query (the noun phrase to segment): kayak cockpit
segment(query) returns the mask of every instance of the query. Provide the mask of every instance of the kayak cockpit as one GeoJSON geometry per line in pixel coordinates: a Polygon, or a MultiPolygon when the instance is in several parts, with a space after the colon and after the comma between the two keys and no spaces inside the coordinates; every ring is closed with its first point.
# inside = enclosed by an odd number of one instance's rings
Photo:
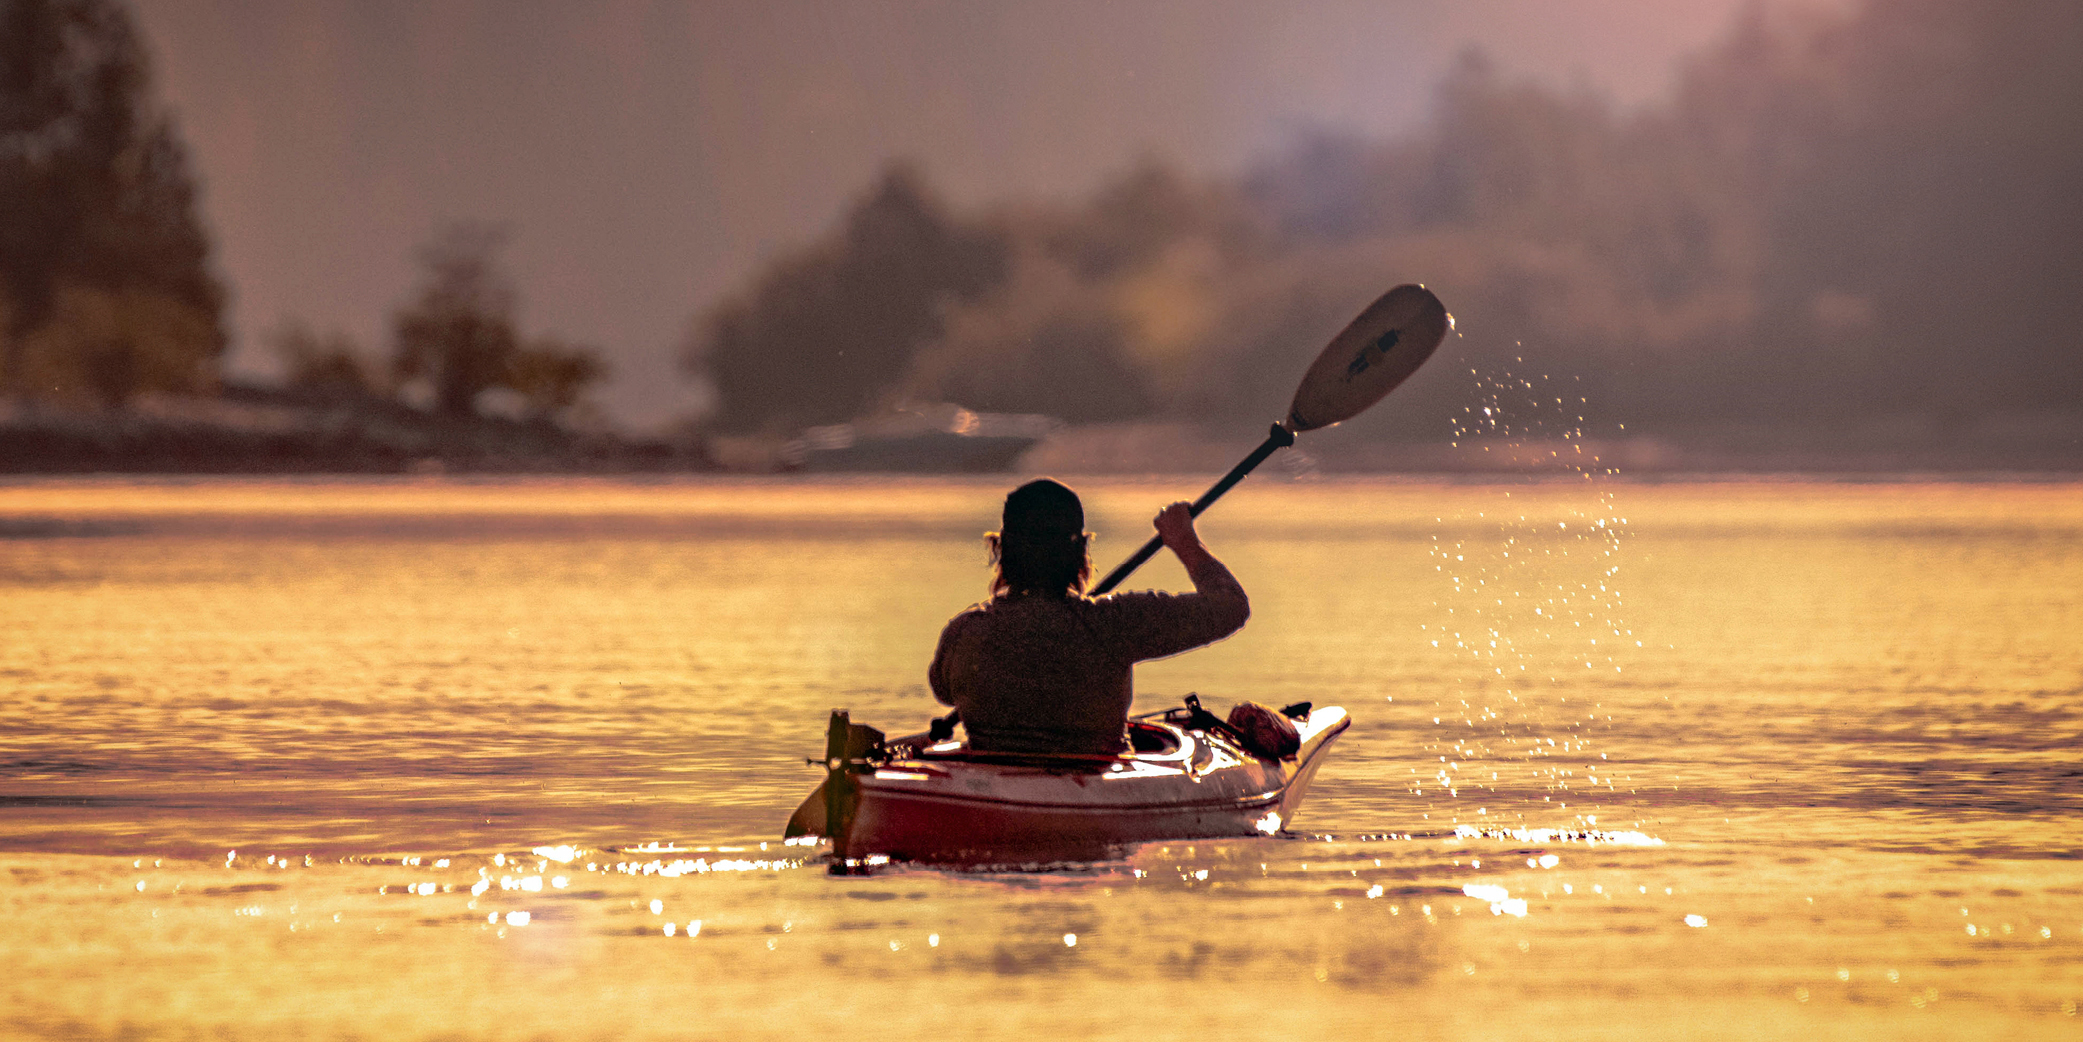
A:
{"type": "Polygon", "coordinates": [[[969,747],[967,743],[950,739],[929,745],[914,747],[903,746],[902,740],[889,744],[896,750],[910,748],[910,758],[928,761],[938,760],[1040,767],[1073,771],[1106,771],[1137,762],[1162,762],[1190,757],[1196,744],[1189,733],[1174,725],[1137,719],[1129,721],[1127,728],[1130,749],[1124,753],[1105,754],[978,750],[969,747]]]}

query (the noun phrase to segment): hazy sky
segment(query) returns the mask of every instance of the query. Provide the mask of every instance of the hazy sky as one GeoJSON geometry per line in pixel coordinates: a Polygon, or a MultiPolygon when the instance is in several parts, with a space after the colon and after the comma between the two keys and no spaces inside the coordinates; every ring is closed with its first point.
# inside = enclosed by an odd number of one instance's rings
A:
{"type": "Polygon", "coordinates": [[[604,400],[636,423],[656,422],[687,410],[696,393],[676,372],[671,351],[697,310],[741,285],[762,261],[821,231],[889,158],[912,158],[955,203],[1080,192],[1148,155],[1210,173],[1237,170],[1309,128],[1389,135],[1422,116],[1439,73],[1462,47],[1482,46],[1507,73],[1591,86],[1629,104],[1659,96],[1678,58],[1718,35],[1741,0],[944,0],[700,2],[696,0],[133,0],[156,57],[161,93],[176,111],[204,185],[204,208],[232,294],[235,369],[265,366],[259,335],[290,315],[386,350],[387,317],[413,286],[413,250],[444,220],[503,222],[514,234],[507,257],[523,297],[523,328],[598,345],[615,366],[604,400]]]}

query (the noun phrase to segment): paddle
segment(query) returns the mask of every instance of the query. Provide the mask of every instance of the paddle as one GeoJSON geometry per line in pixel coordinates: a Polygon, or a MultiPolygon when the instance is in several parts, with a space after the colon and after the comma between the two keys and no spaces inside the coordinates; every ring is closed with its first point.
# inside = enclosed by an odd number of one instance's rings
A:
{"type": "MultiPolygon", "coordinates": [[[[1297,433],[1335,425],[1364,411],[1402,383],[1437,349],[1453,322],[1438,298],[1421,285],[1404,284],[1389,290],[1351,321],[1325,348],[1302,378],[1285,420],[1273,425],[1267,439],[1190,505],[1196,518],[1274,452],[1294,444],[1297,433]]],[[[1162,539],[1154,536],[1088,592],[1092,597],[1110,592],[1162,547],[1162,539]]]]}

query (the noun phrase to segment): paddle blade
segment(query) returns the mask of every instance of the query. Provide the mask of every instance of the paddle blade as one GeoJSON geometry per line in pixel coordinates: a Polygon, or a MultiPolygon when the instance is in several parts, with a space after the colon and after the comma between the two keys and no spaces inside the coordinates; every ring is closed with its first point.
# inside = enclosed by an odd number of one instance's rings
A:
{"type": "Polygon", "coordinates": [[[1437,297],[1420,285],[1405,284],[1392,289],[1375,301],[1330,342],[1308,371],[1296,393],[1285,426],[1299,432],[1335,425],[1364,411],[1407,379],[1439,347],[1453,320],[1437,297]]]}

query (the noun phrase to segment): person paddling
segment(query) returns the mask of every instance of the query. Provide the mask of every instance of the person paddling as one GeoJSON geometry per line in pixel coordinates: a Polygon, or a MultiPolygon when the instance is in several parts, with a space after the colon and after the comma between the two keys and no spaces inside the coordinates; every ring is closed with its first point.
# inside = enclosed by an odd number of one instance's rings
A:
{"type": "Polygon", "coordinates": [[[1083,593],[1091,571],[1082,505],[1074,490],[1046,477],[1020,486],[1005,498],[1000,532],[985,535],[994,568],[990,599],[955,616],[944,628],[928,677],[935,698],[959,711],[972,749],[998,752],[1117,753],[1128,749],[1124,724],[1133,698],[1132,669],[1135,662],[1169,656],[1225,638],[1242,628],[1249,616],[1248,596],[1233,575],[1198,539],[1189,503],[1173,503],[1153,520],[1160,538],[1182,563],[1195,587],[1192,593],[1133,592],[1088,599],[1083,593]]]}

